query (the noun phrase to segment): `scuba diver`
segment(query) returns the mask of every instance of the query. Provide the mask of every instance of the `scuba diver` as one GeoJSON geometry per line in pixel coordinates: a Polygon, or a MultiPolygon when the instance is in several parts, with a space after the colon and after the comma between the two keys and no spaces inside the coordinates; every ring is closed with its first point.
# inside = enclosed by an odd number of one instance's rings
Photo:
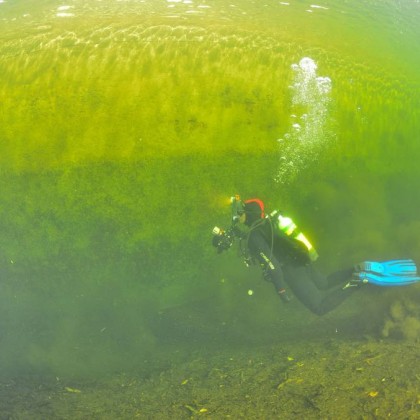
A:
{"type": "Polygon", "coordinates": [[[417,268],[413,260],[397,260],[381,262],[365,261],[353,267],[333,273],[327,277],[318,272],[312,263],[319,257],[316,250],[305,236],[298,228],[291,218],[276,210],[267,215],[262,201],[256,198],[243,201],[237,196],[231,197],[232,223],[230,228],[225,231],[217,226],[213,230],[213,244],[220,253],[229,249],[237,238],[239,241],[240,249],[246,265],[257,264],[262,268],[264,279],[272,283],[283,302],[290,302],[291,298],[288,289],[310,310],[317,315],[324,315],[335,308],[357,290],[361,284],[369,283],[381,286],[396,286],[412,284],[420,280],[417,274],[417,268]]]}

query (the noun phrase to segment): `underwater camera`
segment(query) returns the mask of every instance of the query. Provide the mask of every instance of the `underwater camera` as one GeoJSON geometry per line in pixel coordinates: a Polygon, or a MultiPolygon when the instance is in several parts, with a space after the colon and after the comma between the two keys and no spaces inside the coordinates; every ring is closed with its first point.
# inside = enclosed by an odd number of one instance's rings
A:
{"type": "Polygon", "coordinates": [[[234,237],[233,230],[232,228],[225,231],[217,226],[213,228],[213,238],[212,242],[213,246],[217,248],[218,252],[219,253],[220,253],[229,249],[232,245],[234,241],[234,237]]]}

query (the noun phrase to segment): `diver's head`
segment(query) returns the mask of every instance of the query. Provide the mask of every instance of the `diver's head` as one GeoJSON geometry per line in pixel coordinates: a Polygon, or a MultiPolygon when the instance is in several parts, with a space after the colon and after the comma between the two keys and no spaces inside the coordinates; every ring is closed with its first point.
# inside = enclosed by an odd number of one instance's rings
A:
{"type": "Polygon", "coordinates": [[[258,220],[265,217],[264,210],[264,203],[259,199],[250,199],[242,202],[239,195],[235,195],[235,196],[231,198],[232,218],[232,222],[235,223],[239,222],[250,226],[258,220]]]}
{"type": "Polygon", "coordinates": [[[262,219],[265,217],[264,210],[264,204],[260,199],[256,199],[245,200],[244,204],[245,220],[243,221],[247,226],[251,226],[257,221],[262,219]]]}

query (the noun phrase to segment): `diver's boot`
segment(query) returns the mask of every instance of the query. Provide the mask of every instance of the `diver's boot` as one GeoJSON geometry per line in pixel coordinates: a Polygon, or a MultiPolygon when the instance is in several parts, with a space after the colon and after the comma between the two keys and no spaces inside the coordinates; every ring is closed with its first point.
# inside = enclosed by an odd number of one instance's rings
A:
{"type": "Polygon", "coordinates": [[[354,270],[356,273],[361,272],[371,272],[380,273],[384,272],[384,268],[382,264],[378,262],[368,261],[364,261],[354,265],[354,270]]]}
{"type": "Polygon", "coordinates": [[[362,284],[366,284],[368,282],[367,275],[367,271],[364,270],[367,268],[367,262],[363,262],[354,265],[354,270],[351,275],[351,279],[349,281],[343,288],[343,290],[350,288],[356,287],[360,287],[362,284]]]}

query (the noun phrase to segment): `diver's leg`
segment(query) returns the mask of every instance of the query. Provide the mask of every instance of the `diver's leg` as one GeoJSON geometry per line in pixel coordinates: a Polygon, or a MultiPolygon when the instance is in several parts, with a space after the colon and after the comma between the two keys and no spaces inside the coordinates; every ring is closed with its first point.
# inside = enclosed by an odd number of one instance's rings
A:
{"type": "Polygon", "coordinates": [[[317,308],[321,305],[323,294],[319,290],[313,281],[311,281],[311,275],[309,267],[303,266],[297,267],[285,266],[283,269],[286,281],[296,297],[298,299],[313,312],[317,313],[317,308]]]}
{"type": "Polygon", "coordinates": [[[349,282],[351,280],[353,272],[354,272],[354,268],[352,266],[352,268],[341,270],[330,274],[327,278],[328,288],[330,288],[339,285],[343,285],[343,286],[349,282]]]}
{"type": "Polygon", "coordinates": [[[336,307],[351,295],[357,288],[349,288],[345,289],[341,288],[324,293],[320,292],[313,281],[311,281],[311,268],[307,266],[301,267],[289,267],[284,268],[285,279],[290,288],[298,299],[309,309],[315,314],[322,315],[330,311],[336,307]]]}
{"type": "Polygon", "coordinates": [[[319,315],[325,314],[334,309],[338,306],[351,295],[357,290],[360,289],[356,287],[352,287],[344,288],[344,286],[340,286],[337,288],[331,290],[327,292],[318,308],[316,313],[319,315]]]}
{"type": "Polygon", "coordinates": [[[318,290],[325,290],[329,288],[329,285],[327,277],[322,274],[311,264],[311,265],[307,266],[307,270],[308,274],[314,283],[318,290]]]}
{"type": "Polygon", "coordinates": [[[329,289],[338,285],[344,285],[348,283],[348,281],[352,278],[352,274],[354,270],[353,268],[337,271],[327,276],[322,275],[312,264],[308,266],[308,270],[311,278],[319,290],[325,290],[329,289]]]}

